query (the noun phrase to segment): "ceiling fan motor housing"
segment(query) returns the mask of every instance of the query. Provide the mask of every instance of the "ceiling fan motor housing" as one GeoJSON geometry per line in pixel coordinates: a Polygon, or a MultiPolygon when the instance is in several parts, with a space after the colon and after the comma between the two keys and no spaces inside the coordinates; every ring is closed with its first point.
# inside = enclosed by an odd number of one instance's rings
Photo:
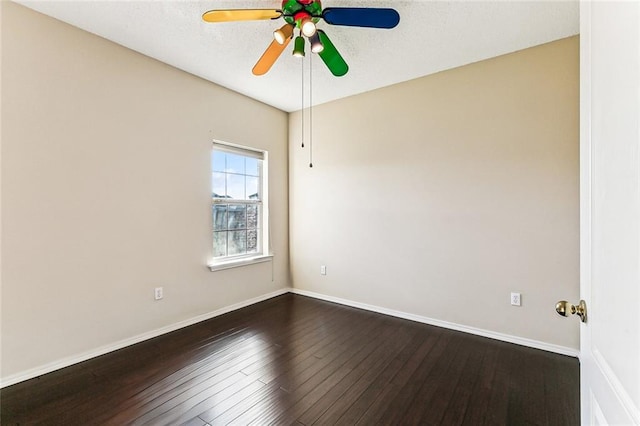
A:
{"type": "Polygon", "coordinates": [[[322,8],[320,0],[283,0],[282,7],[283,17],[288,24],[296,25],[299,29],[302,19],[307,18],[311,18],[314,23],[318,22],[321,16],[322,8]]]}

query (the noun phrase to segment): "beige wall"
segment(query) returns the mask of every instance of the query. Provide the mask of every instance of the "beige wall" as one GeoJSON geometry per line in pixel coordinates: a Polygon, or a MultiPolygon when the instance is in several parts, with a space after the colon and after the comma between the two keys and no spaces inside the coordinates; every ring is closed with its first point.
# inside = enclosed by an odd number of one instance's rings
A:
{"type": "Polygon", "coordinates": [[[238,303],[288,286],[287,114],[182,72],[144,56],[10,2],[2,1],[2,330],[2,378],[6,378],[238,303]],[[205,267],[211,253],[210,182],[209,154],[213,138],[268,150],[270,154],[271,223],[275,261],[212,273],[205,267]],[[164,286],[164,300],[153,301],[153,287],[164,286]]]}
{"type": "Polygon", "coordinates": [[[579,255],[578,94],[579,76],[578,37],[573,37],[323,105],[314,109],[313,168],[308,168],[308,148],[300,149],[300,112],[290,115],[290,249],[293,286],[297,288],[347,300],[569,348],[578,349],[578,321],[563,320],[553,311],[557,299],[579,300],[579,255]],[[522,307],[509,306],[511,291],[522,292],[522,307]],[[319,265],[327,265],[327,276],[320,276],[319,265]]]}
{"type": "Polygon", "coordinates": [[[3,380],[289,286],[289,272],[296,288],[417,315],[572,348],[578,348],[578,321],[564,321],[552,311],[555,300],[578,300],[578,39],[574,37],[314,108],[314,169],[308,169],[308,148],[299,148],[300,113],[288,115],[15,4],[1,1],[2,46],[1,215],[2,342],[1,376],[3,380]],[[209,152],[213,138],[270,150],[271,213],[274,262],[211,273],[205,266],[210,255],[209,152]],[[287,121],[289,126],[290,206],[287,211],[287,121]],[[509,292],[523,292],[523,307],[509,307],[509,292]],[[165,299],[153,302],[153,287],[164,286],[165,299]],[[328,265],[328,276],[319,275],[319,265],[328,265]]]}

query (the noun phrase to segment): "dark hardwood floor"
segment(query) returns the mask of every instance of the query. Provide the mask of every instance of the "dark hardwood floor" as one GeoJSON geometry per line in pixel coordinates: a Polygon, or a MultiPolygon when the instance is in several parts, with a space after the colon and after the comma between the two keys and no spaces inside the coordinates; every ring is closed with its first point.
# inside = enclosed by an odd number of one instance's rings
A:
{"type": "Polygon", "coordinates": [[[224,424],[271,424],[410,425],[579,425],[579,365],[577,359],[391,317],[291,294],[287,294],[1,390],[0,420],[3,425],[184,424],[197,426],[224,424]]]}

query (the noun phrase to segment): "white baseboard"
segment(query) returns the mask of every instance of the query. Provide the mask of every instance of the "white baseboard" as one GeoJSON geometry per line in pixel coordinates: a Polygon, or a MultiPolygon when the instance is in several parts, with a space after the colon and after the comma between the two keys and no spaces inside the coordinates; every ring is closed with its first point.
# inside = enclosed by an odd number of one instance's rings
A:
{"type": "Polygon", "coordinates": [[[0,379],[0,388],[2,388],[52,372],[114,351],[212,318],[234,311],[289,292],[331,302],[405,319],[490,338],[529,347],[574,357],[579,357],[579,350],[534,340],[481,329],[426,317],[344,299],[295,288],[284,288],[279,290],[247,300],[173,324],[86,352],[25,371],[0,379]]]}
{"type": "Polygon", "coordinates": [[[285,288],[247,300],[176,323],[135,336],[86,352],[25,371],[0,379],[0,388],[2,388],[27,380],[73,365],[146,340],[210,319],[283,294],[290,292],[290,288],[285,288]]]}
{"type": "Polygon", "coordinates": [[[296,288],[291,288],[290,292],[301,295],[370,311],[405,319],[436,326],[502,341],[569,356],[575,357],[579,357],[579,350],[526,338],[515,336],[482,329],[458,324],[404,312],[330,296],[296,288]]]}

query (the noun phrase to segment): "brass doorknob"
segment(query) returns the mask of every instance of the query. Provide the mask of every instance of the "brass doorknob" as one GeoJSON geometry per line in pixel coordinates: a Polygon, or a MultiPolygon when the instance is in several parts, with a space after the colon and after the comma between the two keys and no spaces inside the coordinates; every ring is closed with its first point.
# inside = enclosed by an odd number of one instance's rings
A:
{"type": "Polygon", "coordinates": [[[559,315],[567,317],[570,314],[577,314],[580,318],[581,322],[586,322],[587,318],[587,309],[585,300],[581,300],[577,306],[570,303],[566,301],[559,301],[556,305],[556,311],[559,315]]]}

